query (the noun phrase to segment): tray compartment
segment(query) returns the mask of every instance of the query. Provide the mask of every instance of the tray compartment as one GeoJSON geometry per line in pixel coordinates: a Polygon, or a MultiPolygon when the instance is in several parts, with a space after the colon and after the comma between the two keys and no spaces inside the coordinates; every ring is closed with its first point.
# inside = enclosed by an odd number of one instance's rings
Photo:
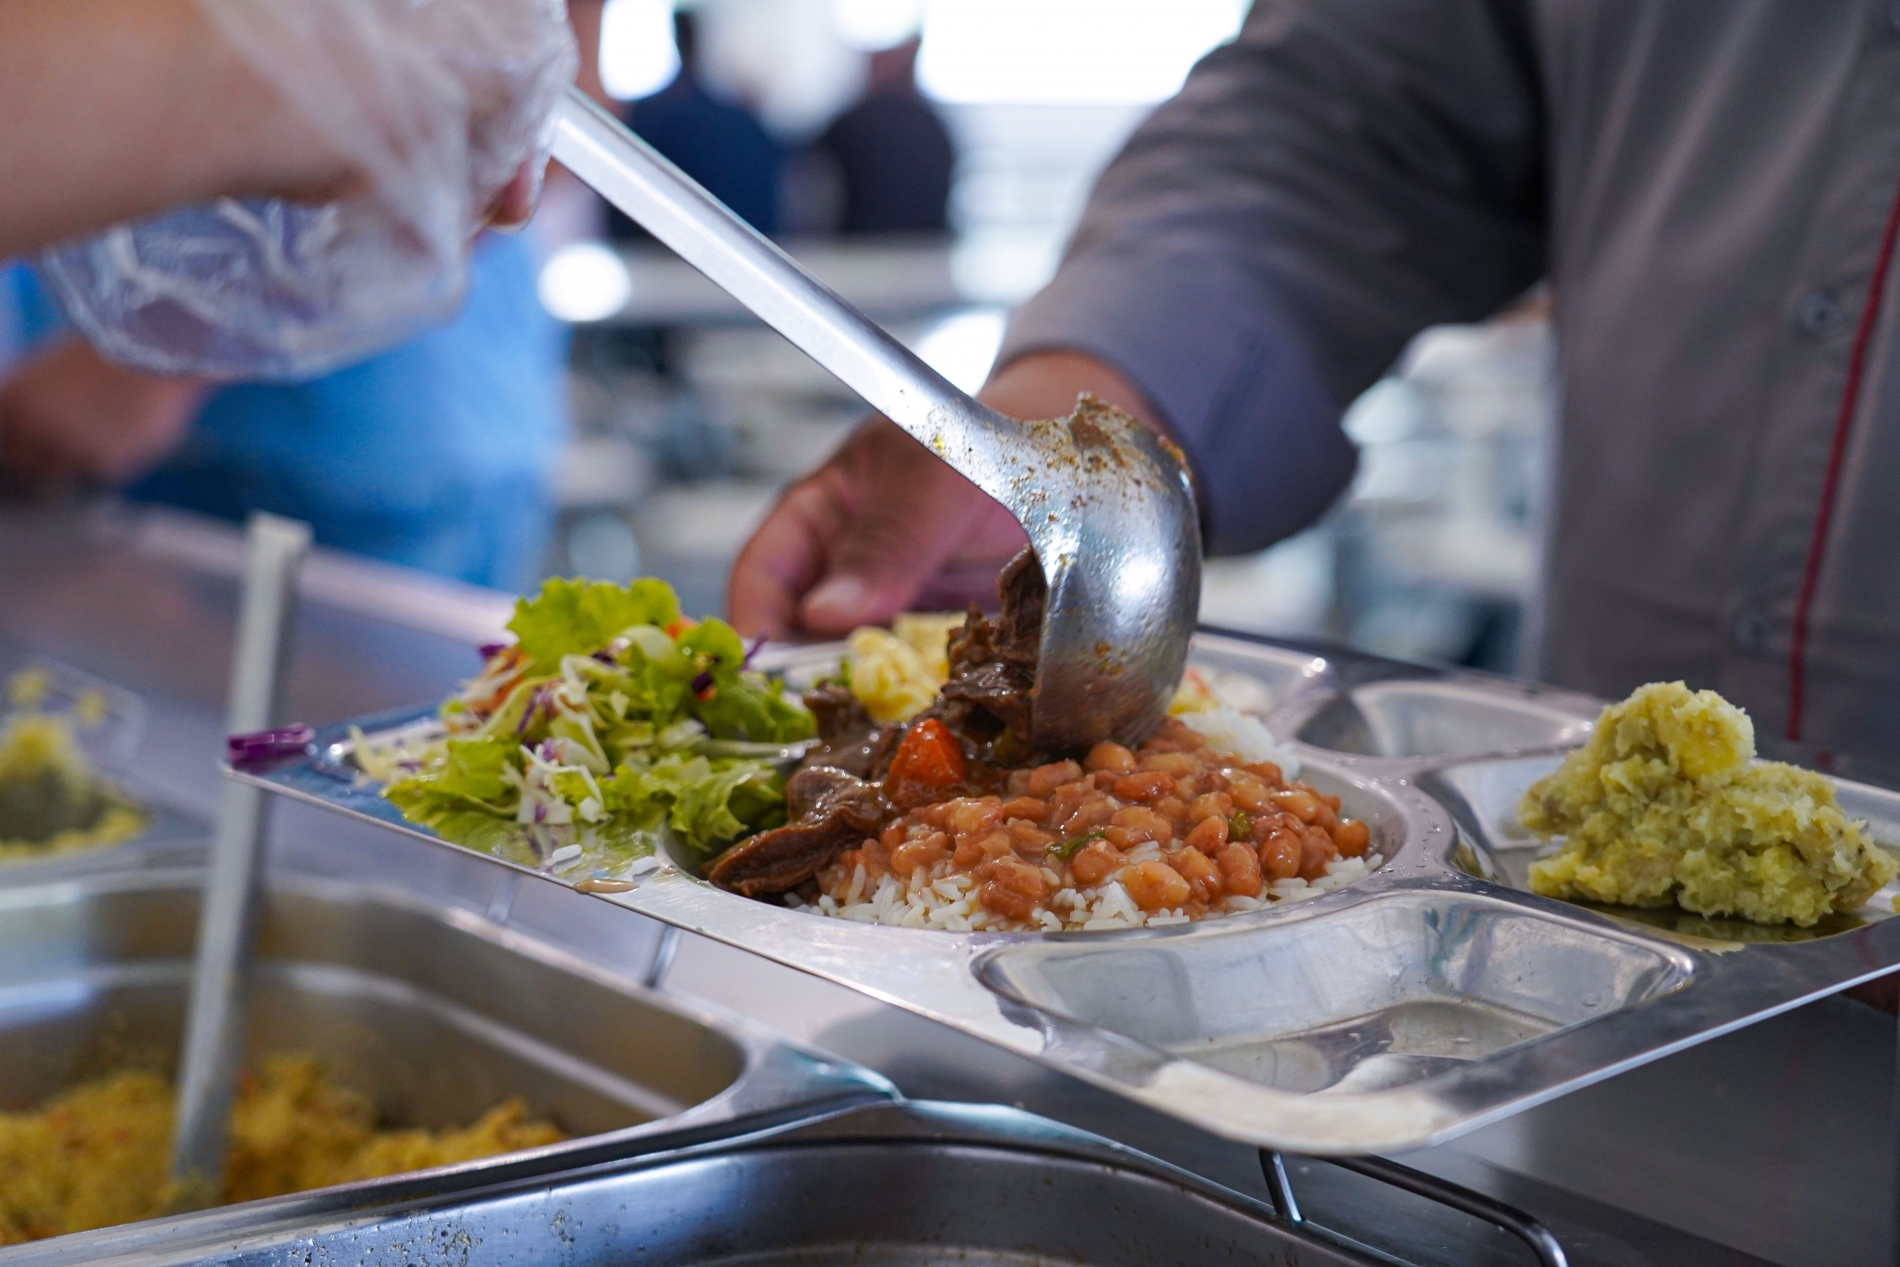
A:
{"type": "Polygon", "coordinates": [[[1577,702],[1580,697],[1505,684],[1483,685],[1453,680],[1403,679],[1362,684],[1330,702],[1301,727],[1296,737],[1314,746],[1352,754],[1392,758],[1442,757],[1575,745],[1587,738],[1597,710],[1577,702]]]}
{"type": "MultiPolygon", "coordinates": [[[[771,1040],[742,1022],[726,1025],[646,990],[589,971],[578,962],[469,915],[429,907],[390,892],[302,879],[272,888],[263,912],[246,1060],[280,1052],[311,1052],[324,1059],[336,1080],[371,1099],[388,1125],[438,1128],[467,1123],[500,1100],[517,1095],[574,1138],[548,1148],[453,1166],[436,1190],[608,1155],[631,1156],[665,1133],[830,1099],[878,1097],[880,1080],[771,1040]]],[[[131,1066],[172,1074],[187,1000],[201,872],[176,872],[0,890],[0,1110],[25,1110],[81,1080],[131,1066]]],[[[409,1180],[393,1177],[343,1189],[360,1197],[409,1180]]],[[[313,1193],[280,1200],[322,1204],[313,1193]]]]}
{"type": "Polygon", "coordinates": [[[1213,1261],[1238,1267],[1347,1267],[1370,1260],[1272,1219],[1263,1207],[1142,1155],[1015,1110],[925,1103],[863,1111],[763,1141],[557,1181],[495,1190],[461,1202],[434,1202],[326,1224],[259,1229],[216,1243],[159,1234],[136,1246],[151,1261],[248,1267],[285,1262],[637,1262],[655,1267],[786,1267],[843,1262],[868,1267],[917,1267],[953,1263],[982,1267],[1196,1267],[1213,1261]]]}
{"type": "Polygon", "coordinates": [[[1692,976],[1692,961],[1642,942],[1536,913],[1513,903],[1472,893],[1409,890],[1387,893],[1326,914],[1290,920],[1282,927],[1089,947],[1073,941],[1049,941],[995,951],[977,966],[983,983],[1005,997],[1279,1090],[1306,1094],[1329,1089],[1362,1091],[1402,1086],[1681,988],[1692,976]]]}
{"type": "MultiPolygon", "coordinates": [[[[1552,845],[1531,835],[1517,820],[1517,805],[1532,783],[1559,768],[1561,754],[1543,754],[1460,763],[1425,772],[1419,779],[1420,788],[1446,806],[1457,823],[1462,849],[1453,857],[1466,871],[1529,892],[1528,872],[1532,863],[1552,845]]],[[[1577,905],[1650,932],[1709,941],[1744,943],[1801,942],[1830,937],[1894,917],[1900,881],[1876,893],[1857,913],[1827,917],[1810,929],[1789,925],[1761,925],[1734,918],[1704,916],[1672,907],[1642,908],[1583,903],[1577,905]]],[[[1874,841],[1891,851],[1900,849],[1900,793],[1839,779],[1834,782],[1840,804],[1848,817],[1866,820],[1874,841]]]]}
{"type": "Polygon", "coordinates": [[[1262,714],[1284,707],[1323,682],[1332,668],[1328,660],[1317,654],[1217,634],[1197,633],[1191,648],[1189,666],[1207,678],[1224,700],[1240,710],[1262,714]]]}
{"type": "MultiPolygon", "coordinates": [[[[1237,709],[1263,714],[1283,706],[1323,680],[1331,668],[1327,658],[1317,654],[1215,633],[1196,633],[1189,653],[1189,666],[1207,676],[1237,709]]],[[[756,667],[782,675],[790,688],[802,690],[834,672],[846,649],[841,643],[769,647],[753,660],[756,667]]]]}

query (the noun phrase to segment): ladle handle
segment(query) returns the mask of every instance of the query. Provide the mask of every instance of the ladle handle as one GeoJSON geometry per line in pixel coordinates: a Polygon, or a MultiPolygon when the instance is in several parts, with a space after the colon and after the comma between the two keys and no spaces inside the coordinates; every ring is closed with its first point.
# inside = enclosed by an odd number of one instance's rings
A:
{"type": "Polygon", "coordinates": [[[816,278],[582,92],[570,86],[553,119],[552,155],[573,173],[829,371],[871,405],[1014,511],[1018,495],[1002,471],[1004,450],[1022,459],[1031,457],[1021,439],[995,424],[994,416],[816,278]]]}

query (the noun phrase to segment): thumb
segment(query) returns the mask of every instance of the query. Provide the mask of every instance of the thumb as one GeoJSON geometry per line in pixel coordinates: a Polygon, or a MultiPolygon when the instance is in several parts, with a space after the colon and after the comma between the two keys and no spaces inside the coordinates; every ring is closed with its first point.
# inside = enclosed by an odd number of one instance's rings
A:
{"type": "Polygon", "coordinates": [[[830,550],[824,576],[801,603],[800,619],[805,628],[819,634],[843,634],[860,625],[885,622],[909,606],[954,550],[958,537],[955,512],[934,498],[920,505],[895,496],[878,495],[862,506],[830,550]]]}

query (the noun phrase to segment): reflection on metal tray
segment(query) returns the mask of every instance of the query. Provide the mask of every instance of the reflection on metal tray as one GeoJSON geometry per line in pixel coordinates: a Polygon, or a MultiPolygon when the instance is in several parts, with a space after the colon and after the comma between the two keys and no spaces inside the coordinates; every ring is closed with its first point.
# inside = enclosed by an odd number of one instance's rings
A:
{"type": "Polygon", "coordinates": [[[1494,681],[1481,691],[1470,682],[1404,679],[1369,683],[1334,697],[1297,732],[1301,740],[1326,749],[1382,757],[1436,757],[1574,745],[1588,737],[1597,709],[1592,701],[1574,694],[1494,681]]]}
{"type": "MultiPolygon", "coordinates": [[[[998,1267],[1200,1267],[1205,1263],[1353,1267],[1374,1261],[1311,1231],[1276,1220],[1269,1208],[1130,1150],[1013,1109],[923,1103],[858,1110],[775,1132],[574,1175],[312,1223],[267,1218],[266,1204],[217,1239],[157,1225],[131,1245],[145,1263],[215,1262],[224,1267],[300,1262],[478,1261],[489,1264],[539,1264],[573,1259],[578,1245],[586,1262],[637,1262],[655,1267],[766,1267],[845,1262],[871,1267],[919,1267],[950,1262],[998,1267]]],[[[91,1237],[70,1238],[76,1255],[99,1254],[91,1237]]]]}
{"type": "MultiPolygon", "coordinates": [[[[561,1144],[409,1176],[379,1180],[191,1216],[221,1225],[245,1208],[315,1218],[425,1187],[436,1193],[650,1150],[661,1140],[809,1113],[815,1103],[881,1098],[889,1091],[879,1078],[790,1045],[749,1024],[631,985],[464,913],[448,913],[372,888],[301,879],[270,891],[260,931],[260,964],[247,1045],[251,1059],[278,1052],[309,1052],[321,1057],[338,1082],[370,1098],[389,1125],[437,1128],[465,1124],[512,1095],[575,1137],[561,1144]]],[[[182,1027],[202,872],[181,870],[0,890],[0,1109],[19,1112],[84,1079],[131,1066],[170,1071],[182,1027]]],[[[63,1253],[69,1237],[0,1254],[63,1253]]]]}
{"type": "MultiPolygon", "coordinates": [[[[1304,762],[1301,773],[1369,824],[1385,864],[1366,879],[1318,898],[1171,928],[1076,934],[965,934],[860,925],[739,898],[697,880],[683,861],[640,876],[638,888],[603,898],[899,1004],[1219,1134],[1290,1151],[1330,1155],[1390,1151],[1429,1144],[1900,964],[1900,926],[1880,895],[1856,927],[1786,943],[1712,925],[1693,932],[1534,896],[1521,888],[1531,842],[1513,837],[1509,811],[1525,787],[1587,733],[1598,703],[1573,694],[1291,644],[1199,634],[1189,663],[1205,673],[1250,676],[1255,705],[1304,762]]],[[[254,779],[268,788],[431,840],[374,793],[304,759],[254,779]]],[[[1900,840],[1900,796],[1842,783],[1848,812],[1873,817],[1877,838],[1900,840]]],[[[779,651],[762,662],[795,678],[836,662],[836,646],[779,651]]],[[[348,736],[339,726],[319,735],[319,750],[348,736]]]]}

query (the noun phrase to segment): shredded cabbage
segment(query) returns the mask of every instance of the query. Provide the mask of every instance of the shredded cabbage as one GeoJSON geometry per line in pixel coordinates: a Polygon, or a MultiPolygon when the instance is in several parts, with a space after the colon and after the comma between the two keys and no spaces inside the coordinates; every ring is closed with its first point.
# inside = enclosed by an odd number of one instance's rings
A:
{"type": "Polygon", "coordinates": [[[439,710],[447,738],[392,763],[362,743],[364,769],[400,773],[383,792],[408,818],[455,842],[538,866],[575,844],[595,870],[611,874],[652,853],[662,831],[707,856],[740,837],[785,822],[782,780],[770,759],[702,752],[710,740],[783,745],[811,737],[814,719],[778,682],[746,668],[747,651],[738,636],[723,620],[685,621],[672,588],[651,578],[627,585],[559,579],[548,581],[536,598],[520,600],[509,626],[517,642],[491,650],[481,671],[439,710]]]}

